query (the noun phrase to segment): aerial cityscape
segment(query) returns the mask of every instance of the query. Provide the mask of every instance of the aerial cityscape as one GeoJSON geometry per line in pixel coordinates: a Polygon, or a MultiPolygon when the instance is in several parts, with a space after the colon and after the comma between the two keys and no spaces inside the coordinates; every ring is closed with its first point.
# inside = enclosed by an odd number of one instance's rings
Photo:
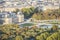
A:
{"type": "Polygon", "coordinates": [[[60,0],[0,0],[0,10],[2,11],[6,10],[4,11],[12,11],[16,9],[16,8],[21,9],[25,7],[29,7],[28,8],[32,6],[36,8],[37,7],[38,7],[43,10],[49,9],[58,9],[60,6],[60,0]],[[54,8],[52,8],[52,7],[53,7],[54,8]]]}
{"type": "Polygon", "coordinates": [[[60,0],[0,0],[0,40],[60,40],[60,0]]]}

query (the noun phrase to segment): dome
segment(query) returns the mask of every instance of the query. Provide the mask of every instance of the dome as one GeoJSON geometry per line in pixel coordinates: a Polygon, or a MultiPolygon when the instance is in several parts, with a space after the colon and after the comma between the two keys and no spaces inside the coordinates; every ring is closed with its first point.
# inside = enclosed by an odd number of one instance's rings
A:
{"type": "Polygon", "coordinates": [[[23,15],[23,13],[21,12],[16,13],[19,15],[23,15]]]}

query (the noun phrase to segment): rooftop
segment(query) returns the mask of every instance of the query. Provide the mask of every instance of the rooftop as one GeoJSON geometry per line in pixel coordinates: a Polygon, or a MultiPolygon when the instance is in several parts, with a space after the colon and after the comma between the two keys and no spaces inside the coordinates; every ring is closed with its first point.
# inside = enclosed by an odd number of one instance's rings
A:
{"type": "Polygon", "coordinates": [[[17,14],[22,15],[24,15],[20,12],[16,13],[18,14],[11,12],[12,13],[8,12],[1,12],[0,14],[0,18],[5,18],[6,15],[8,19],[9,18],[16,18],[17,14]]]}

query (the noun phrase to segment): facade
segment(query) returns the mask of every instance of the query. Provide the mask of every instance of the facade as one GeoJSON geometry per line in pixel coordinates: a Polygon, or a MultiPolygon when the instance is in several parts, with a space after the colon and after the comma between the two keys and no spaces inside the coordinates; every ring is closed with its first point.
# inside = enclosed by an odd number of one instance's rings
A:
{"type": "Polygon", "coordinates": [[[22,13],[18,12],[17,14],[18,22],[23,22],[24,20],[24,15],[22,13]]]}
{"type": "Polygon", "coordinates": [[[0,20],[2,20],[0,21],[1,23],[0,24],[16,24],[24,21],[24,15],[20,12],[17,13],[17,14],[11,12],[9,13],[9,12],[2,12],[2,13],[0,13],[0,20]],[[2,21],[2,22],[1,21],[2,21]]]}

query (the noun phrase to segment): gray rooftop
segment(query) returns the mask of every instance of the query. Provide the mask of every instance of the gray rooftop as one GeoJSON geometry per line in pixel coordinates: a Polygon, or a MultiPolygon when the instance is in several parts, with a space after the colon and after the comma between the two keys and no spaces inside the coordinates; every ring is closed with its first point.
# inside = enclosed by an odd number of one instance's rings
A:
{"type": "Polygon", "coordinates": [[[5,15],[7,15],[7,18],[16,18],[16,14],[15,13],[3,12],[4,13],[0,13],[0,18],[5,18],[5,15]]]}

